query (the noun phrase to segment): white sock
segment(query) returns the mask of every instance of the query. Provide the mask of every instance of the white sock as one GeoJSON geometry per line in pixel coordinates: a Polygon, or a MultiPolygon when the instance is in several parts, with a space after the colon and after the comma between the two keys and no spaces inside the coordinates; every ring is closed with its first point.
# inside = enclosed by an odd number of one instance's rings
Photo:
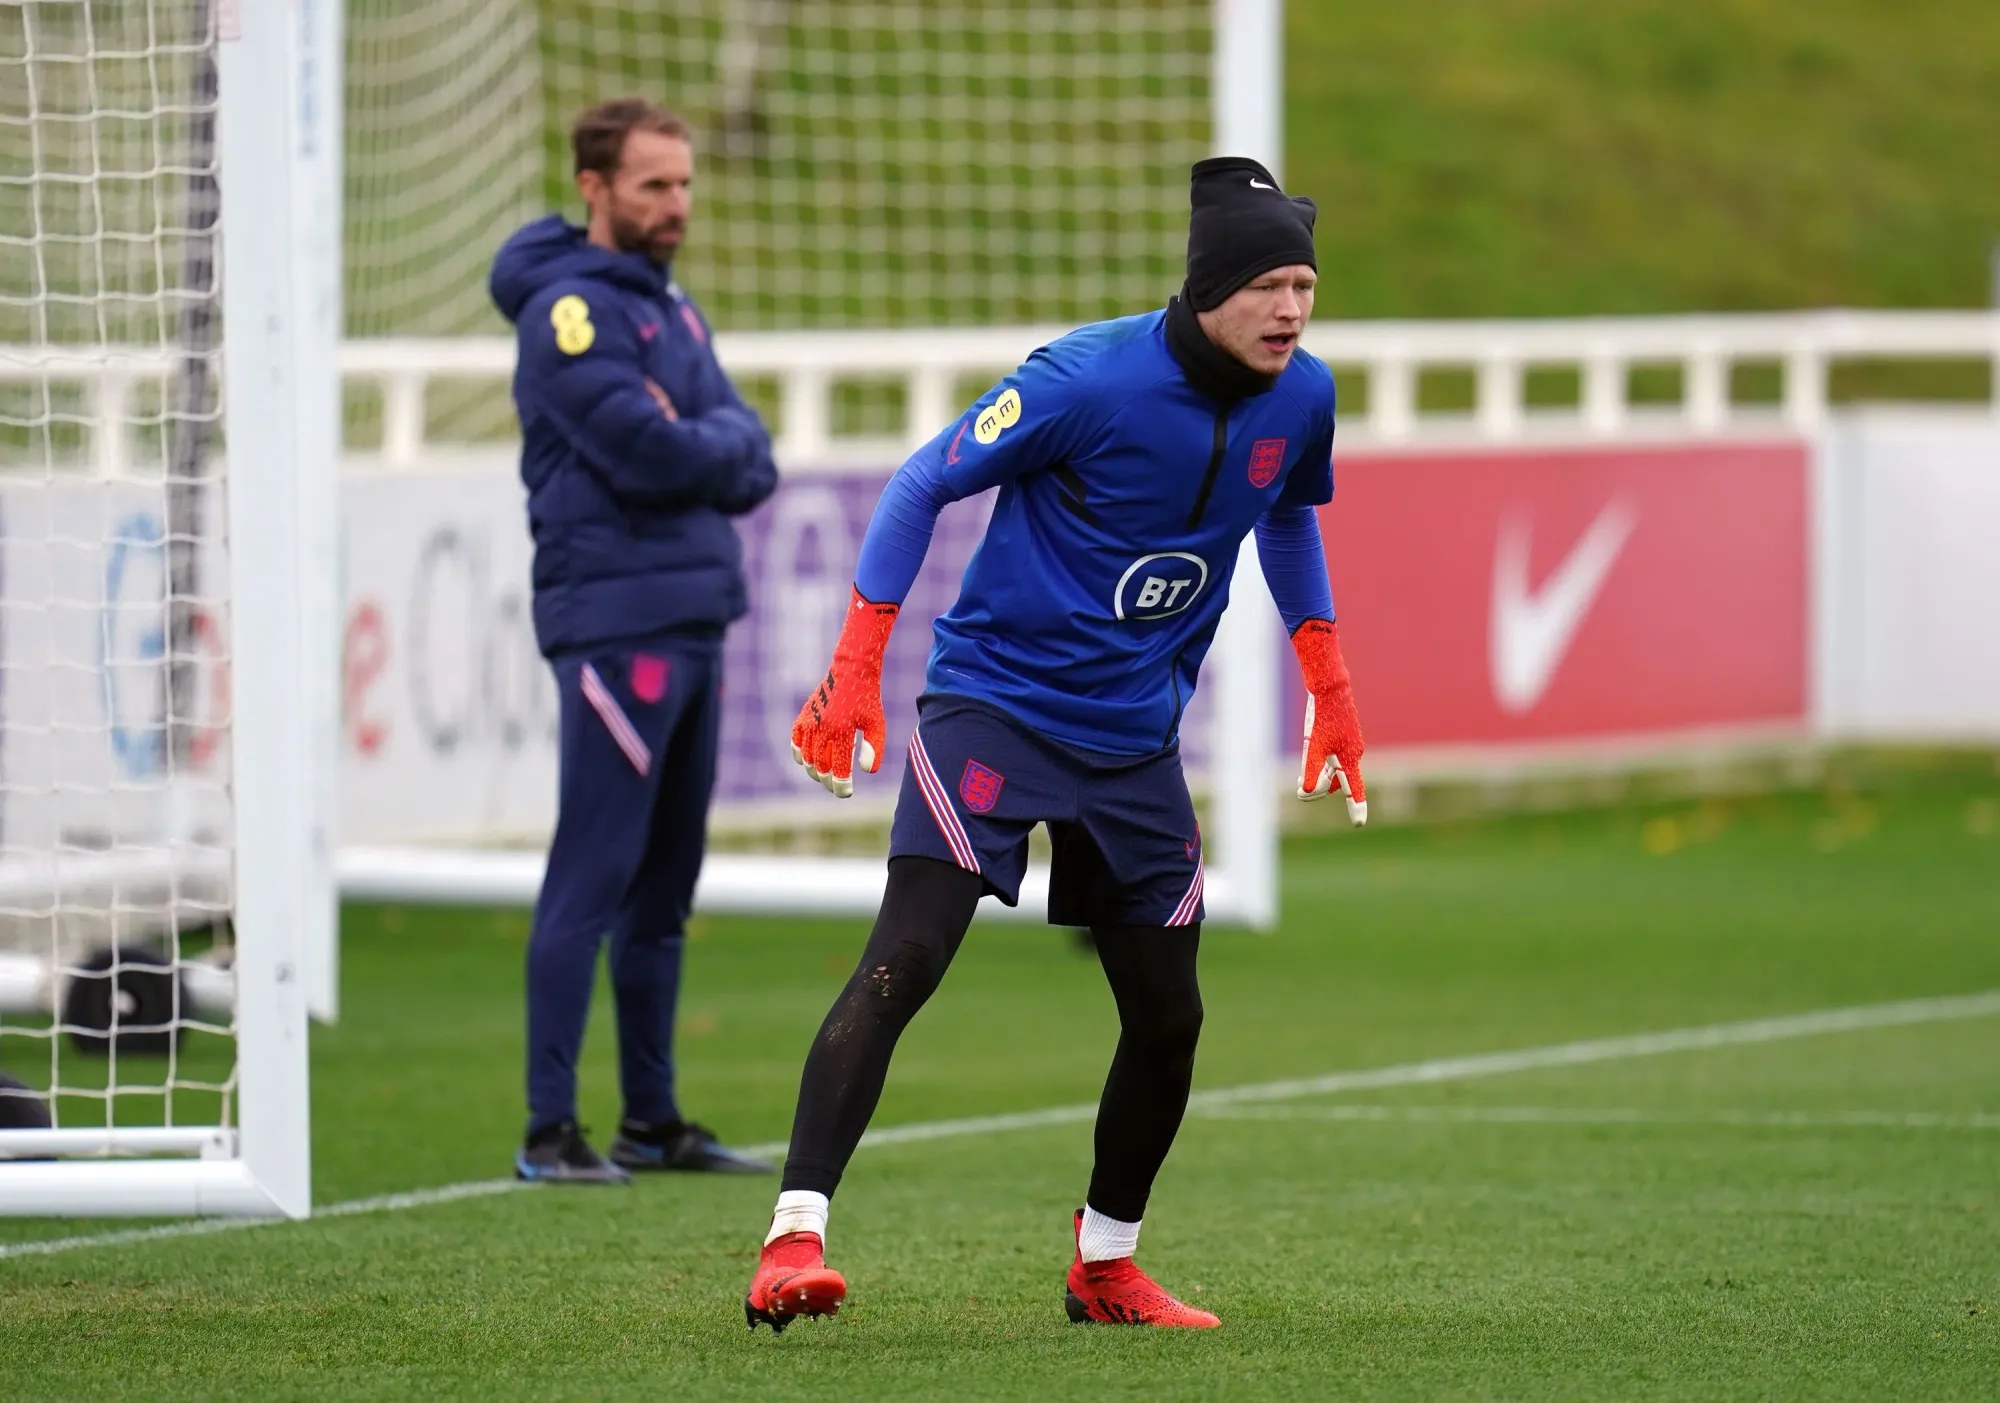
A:
{"type": "Polygon", "coordinates": [[[1130,1257],[1135,1254],[1141,1223],[1120,1221],[1099,1213],[1093,1208],[1085,1207],[1079,1243],[1081,1259],[1087,1263],[1130,1257]]]}
{"type": "Polygon", "coordinates": [[[808,1232],[816,1234],[824,1244],[830,1204],[827,1195],[813,1191],[782,1191],[778,1198],[770,1229],[765,1240],[766,1245],[789,1233],[808,1232]]]}

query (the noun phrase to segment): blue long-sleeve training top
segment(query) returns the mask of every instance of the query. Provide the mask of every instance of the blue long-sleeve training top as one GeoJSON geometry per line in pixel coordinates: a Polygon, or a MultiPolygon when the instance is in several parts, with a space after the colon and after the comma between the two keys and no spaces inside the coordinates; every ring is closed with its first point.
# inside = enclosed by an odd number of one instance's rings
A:
{"type": "Polygon", "coordinates": [[[1167,345],[1164,311],[1091,325],[1039,351],[903,464],[879,500],[858,560],[855,587],[868,599],[900,603],[913,582],[943,505],[991,488],[1000,489],[984,539],[967,567],[958,601],[935,625],[927,689],[986,700],[1059,741],[1110,753],[1148,754],[1172,745],[1224,607],[1242,539],[1255,529],[1263,570],[1287,626],[1334,614],[1315,507],[1331,499],[1335,393],[1328,368],[1301,348],[1270,391],[1222,401],[1192,385],[1167,345]]]}

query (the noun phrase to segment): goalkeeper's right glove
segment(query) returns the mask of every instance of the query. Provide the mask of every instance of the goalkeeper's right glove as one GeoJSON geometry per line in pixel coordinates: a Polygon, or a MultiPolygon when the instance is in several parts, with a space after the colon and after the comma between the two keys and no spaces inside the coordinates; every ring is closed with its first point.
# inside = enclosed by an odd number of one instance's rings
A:
{"type": "Polygon", "coordinates": [[[808,773],[838,798],[853,795],[852,771],[857,741],[864,770],[877,773],[886,744],[886,722],[880,694],[884,651],[899,611],[898,604],[869,602],[855,588],[828,674],[803,707],[791,731],[792,754],[808,773]]]}

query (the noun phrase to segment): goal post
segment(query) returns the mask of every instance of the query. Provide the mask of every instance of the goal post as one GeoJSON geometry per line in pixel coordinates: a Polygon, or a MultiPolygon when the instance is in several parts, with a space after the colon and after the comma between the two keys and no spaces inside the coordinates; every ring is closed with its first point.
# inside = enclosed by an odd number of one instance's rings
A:
{"type": "Polygon", "coordinates": [[[44,1216],[307,1216],[310,1206],[306,935],[312,833],[304,794],[311,747],[299,440],[297,217],[293,200],[298,44],[292,0],[195,0],[164,7],[141,0],[35,0],[0,11],[0,176],[25,218],[0,230],[0,549],[6,552],[7,681],[0,884],[7,947],[0,994],[30,999],[0,1008],[0,1061],[32,1094],[10,1096],[0,1139],[0,1214],[44,1216]],[[221,374],[220,404],[176,369],[187,362],[221,374]],[[73,647],[77,618],[100,639],[95,656],[73,647]],[[83,957],[88,941],[109,938],[104,961],[83,957]],[[91,386],[91,413],[75,411],[77,385],[91,386]],[[219,209],[203,210],[203,187],[219,191],[219,209]],[[193,948],[201,931],[216,933],[213,951],[193,948]],[[221,480],[221,501],[191,488],[221,480]]]}
{"type": "Polygon", "coordinates": [[[297,6],[292,0],[236,0],[241,28],[218,34],[220,162],[223,213],[230,578],[234,644],[231,721],[236,877],[238,1062],[241,1096],[240,1168],[267,1200],[234,1210],[304,1217],[310,1211],[310,1139],[305,944],[314,816],[310,811],[315,709],[308,696],[306,557],[299,447],[302,387],[295,355],[300,269],[294,158],[298,109],[297,6]]]}
{"type": "MultiPolygon", "coordinates": [[[[1262,572],[1253,537],[1242,543],[1229,606],[1220,623],[1214,651],[1221,664],[1211,760],[1218,865],[1227,876],[1221,886],[1219,915],[1260,930],[1275,926],[1279,913],[1278,818],[1269,785],[1277,732],[1279,656],[1275,605],[1262,572]]],[[[1282,0],[1218,0],[1212,72],[1215,153],[1257,158],[1282,182],[1282,0]]]]}
{"type": "Polygon", "coordinates": [[[292,333],[300,570],[301,707],[304,725],[304,767],[299,797],[309,823],[301,936],[307,1007],[314,1020],[336,1022],[339,1006],[338,892],[335,871],[339,818],[340,655],[343,606],[340,560],[340,463],[343,393],[338,360],[343,336],[343,173],[346,0],[299,0],[295,7],[293,123],[288,167],[293,183],[289,278],[296,298],[292,333]]]}

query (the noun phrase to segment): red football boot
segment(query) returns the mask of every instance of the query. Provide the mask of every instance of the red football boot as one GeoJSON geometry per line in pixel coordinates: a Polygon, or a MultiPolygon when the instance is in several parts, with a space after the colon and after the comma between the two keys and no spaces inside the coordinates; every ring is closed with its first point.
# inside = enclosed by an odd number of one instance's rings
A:
{"type": "Polygon", "coordinates": [[[1116,1323],[1188,1328],[1219,1327],[1219,1317],[1180,1302],[1141,1271],[1130,1257],[1086,1263],[1080,1257],[1080,1235],[1083,1213],[1081,1208],[1074,1213],[1073,1226],[1079,1241],[1079,1252],[1068,1273],[1065,1309],[1073,1323],[1116,1323]]]}
{"type": "Polygon", "coordinates": [[[843,1276],[825,1267],[822,1237],[811,1232],[796,1232],[784,1235],[763,1247],[758,1268],[745,1300],[746,1320],[752,1332],[760,1321],[769,1325],[774,1333],[780,1333],[793,1318],[837,1315],[847,1293],[843,1276]]]}

